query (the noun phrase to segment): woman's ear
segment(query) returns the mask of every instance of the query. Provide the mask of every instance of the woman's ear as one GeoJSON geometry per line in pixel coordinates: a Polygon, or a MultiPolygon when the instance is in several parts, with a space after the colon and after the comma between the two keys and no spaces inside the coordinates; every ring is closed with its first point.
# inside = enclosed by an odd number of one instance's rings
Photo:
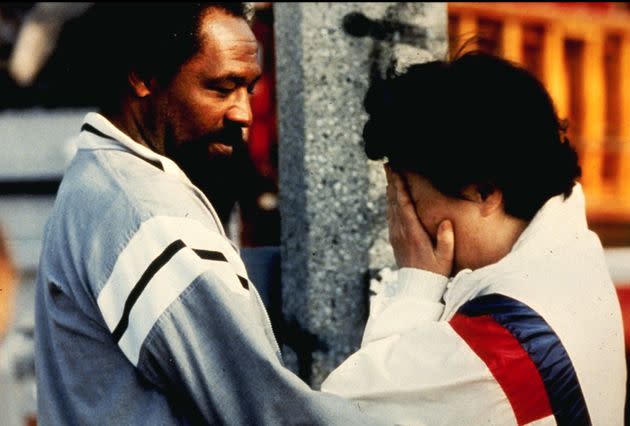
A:
{"type": "Polygon", "coordinates": [[[478,204],[480,209],[481,216],[484,217],[488,216],[498,210],[503,205],[503,196],[501,191],[492,185],[488,184],[481,185],[470,185],[464,189],[463,194],[465,198],[478,204]]]}
{"type": "Polygon", "coordinates": [[[487,194],[482,202],[481,209],[482,216],[486,217],[500,210],[503,204],[503,196],[501,191],[495,188],[491,193],[487,194]]]}
{"type": "Polygon", "coordinates": [[[137,97],[142,98],[147,96],[151,94],[151,89],[152,83],[148,80],[141,77],[137,71],[131,71],[128,75],[128,82],[134,93],[137,97]]]}

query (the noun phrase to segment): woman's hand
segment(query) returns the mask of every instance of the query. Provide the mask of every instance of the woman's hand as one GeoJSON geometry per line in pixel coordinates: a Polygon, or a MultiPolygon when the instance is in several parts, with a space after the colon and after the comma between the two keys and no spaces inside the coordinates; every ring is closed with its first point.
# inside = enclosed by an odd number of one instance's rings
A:
{"type": "Polygon", "coordinates": [[[432,242],[430,236],[417,216],[414,204],[401,176],[391,169],[390,165],[384,165],[388,183],[387,188],[388,218],[390,241],[393,248],[396,261],[399,267],[405,267],[418,268],[449,277],[453,268],[454,250],[454,234],[452,225],[449,220],[442,221],[438,227],[435,248],[432,242]]]}

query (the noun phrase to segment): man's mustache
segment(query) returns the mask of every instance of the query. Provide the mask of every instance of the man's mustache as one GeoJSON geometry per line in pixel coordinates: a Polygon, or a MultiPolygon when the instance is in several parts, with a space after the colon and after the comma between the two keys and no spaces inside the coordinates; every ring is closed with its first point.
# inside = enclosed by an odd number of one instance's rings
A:
{"type": "Polygon", "coordinates": [[[186,141],[180,144],[180,148],[186,149],[186,147],[198,147],[200,150],[202,146],[206,149],[210,144],[221,144],[233,147],[237,147],[244,144],[243,133],[242,128],[238,127],[228,127],[216,132],[204,135],[196,139],[186,141]]]}
{"type": "Polygon", "coordinates": [[[244,145],[243,133],[243,129],[240,127],[233,127],[231,126],[224,129],[211,135],[207,140],[211,143],[218,143],[223,144],[229,146],[236,147],[240,145],[244,145]]]}
{"type": "Polygon", "coordinates": [[[234,151],[240,151],[246,147],[243,137],[243,132],[241,127],[229,127],[219,131],[201,136],[195,139],[191,139],[178,143],[177,145],[171,144],[168,150],[167,155],[177,163],[203,162],[208,160],[208,148],[214,144],[221,144],[232,147],[234,151]]]}

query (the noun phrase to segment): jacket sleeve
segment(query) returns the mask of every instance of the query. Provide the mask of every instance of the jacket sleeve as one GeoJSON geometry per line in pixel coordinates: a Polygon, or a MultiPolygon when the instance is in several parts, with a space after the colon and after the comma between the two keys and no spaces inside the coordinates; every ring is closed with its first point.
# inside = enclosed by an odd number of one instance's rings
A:
{"type": "Polygon", "coordinates": [[[440,320],[444,307],[441,301],[447,284],[448,278],[417,269],[403,268],[399,272],[397,281],[386,285],[373,301],[361,348],[333,372],[322,385],[322,390],[356,401],[364,411],[392,424],[500,424],[517,424],[512,410],[501,387],[493,377],[486,365],[449,322],[440,320]]]}
{"type": "Polygon", "coordinates": [[[141,225],[118,256],[112,271],[97,298],[97,302],[114,340],[145,381],[167,394],[175,409],[195,424],[374,424],[358,409],[357,404],[333,395],[313,391],[282,365],[277,346],[261,304],[238,255],[226,238],[190,218],[152,217],[141,225]]]}

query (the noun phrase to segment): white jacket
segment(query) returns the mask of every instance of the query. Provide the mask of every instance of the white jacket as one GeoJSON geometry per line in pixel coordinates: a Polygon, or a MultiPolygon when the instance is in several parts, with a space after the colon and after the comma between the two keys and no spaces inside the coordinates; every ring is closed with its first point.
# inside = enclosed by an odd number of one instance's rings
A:
{"type": "Polygon", "coordinates": [[[545,204],[519,238],[508,255],[498,262],[474,271],[463,270],[450,280],[429,272],[408,268],[400,270],[397,282],[387,284],[373,302],[361,349],[346,360],[322,385],[322,390],[356,400],[365,412],[389,424],[580,424],[623,425],[626,373],[622,320],[618,300],[606,266],[601,245],[596,235],[587,229],[583,194],[579,183],[565,202],[563,195],[554,197],[545,204]]]}

